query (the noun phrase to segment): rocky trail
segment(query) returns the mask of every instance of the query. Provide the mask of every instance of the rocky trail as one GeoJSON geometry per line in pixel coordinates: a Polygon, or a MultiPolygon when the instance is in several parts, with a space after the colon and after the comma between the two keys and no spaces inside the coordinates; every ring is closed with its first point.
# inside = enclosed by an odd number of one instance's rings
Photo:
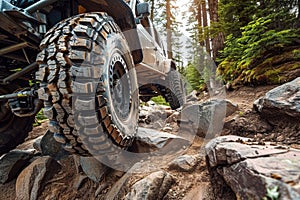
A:
{"type": "Polygon", "coordinates": [[[130,150],[137,153],[146,153],[144,158],[139,161],[126,172],[120,171],[104,165],[92,157],[85,158],[69,155],[62,150],[47,131],[47,122],[34,128],[25,142],[16,149],[0,157],[0,199],[44,200],[87,199],[122,199],[135,200],[146,199],[182,200],[202,199],[206,200],[263,199],[300,199],[300,78],[281,86],[268,86],[255,88],[245,87],[227,93],[224,99],[216,97],[210,99],[208,94],[200,94],[192,93],[189,97],[189,103],[180,111],[171,111],[169,107],[157,105],[151,101],[140,107],[140,126],[137,139],[130,150]],[[182,150],[178,154],[175,150],[182,150]]]}

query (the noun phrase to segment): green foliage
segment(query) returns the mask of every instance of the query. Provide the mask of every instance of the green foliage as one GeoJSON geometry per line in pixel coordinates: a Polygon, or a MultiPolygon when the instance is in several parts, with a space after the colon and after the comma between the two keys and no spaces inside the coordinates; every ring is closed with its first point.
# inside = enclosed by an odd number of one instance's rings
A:
{"type": "Polygon", "coordinates": [[[259,15],[268,13],[269,8],[263,9],[252,15],[253,20],[243,27],[240,27],[241,35],[237,34],[233,32],[227,36],[225,43],[225,48],[221,51],[221,55],[218,60],[220,63],[217,71],[225,82],[232,82],[236,84],[269,84],[280,83],[286,81],[282,74],[284,69],[290,71],[293,69],[285,67],[287,65],[294,69],[298,68],[299,64],[294,64],[300,62],[299,53],[300,44],[299,39],[300,29],[291,26],[296,23],[296,16],[287,8],[283,7],[283,8],[276,7],[272,9],[278,9],[278,12],[272,13],[262,17],[258,17],[259,15]],[[290,58],[288,62],[294,62],[293,64],[289,63],[286,63],[285,58],[290,58]],[[286,57],[281,58],[281,55],[286,53],[286,57]]]}
{"type": "Polygon", "coordinates": [[[298,4],[298,0],[261,0],[257,1],[249,0],[219,0],[219,20],[218,24],[219,30],[227,36],[231,34],[235,37],[239,37],[243,34],[241,28],[246,26],[252,21],[266,16],[273,15],[272,29],[280,29],[291,28],[295,26],[297,21],[296,16],[296,9],[298,4]]]}
{"type": "MultiPolygon", "coordinates": [[[[198,71],[191,69],[190,64],[187,68],[185,74],[192,88],[199,90],[204,84],[211,73],[205,62],[206,56],[201,57],[201,48],[197,48],[208,38],[216,38],[221,35],[226,37],[224,47],[215,45],[223,49],[218,53],[216,61],[218,64],[217,73],[224,82],[230,82],[233,86],[241,84],[251,85],[268,84],[279,84],[294,79],[300,68],[300,41],[299,37],[300,33],[300,0],[260,0],[256,1],[250,0],[218,0],[218,20],[213,20],[207,28],[199,27],[196,20],[199,15],[198,5],[200,1],[194,0],[190,9],[191,15],[189,19],[191,37],[193,42],[191,48],[191,56],[193,63],[197,63],[197,57],[204,60],[200,71],[202,76],[200,77],[198,71]]],[[[220,36],[217,42],[222,41],[220,36]]],[[[214,45],[214,39],[211,44],[214,45]]]]}
{"type": "Polygon", "coordinates": [[[156,97],[152,97],[151,100],[157,104],[160,105],[164,105],[169,106],[169,103],[167,102],[166,101],[162,96],[158,96],[156,97]]]}
{"type": "Polygon", "coordinates": [[[266,197],[263,198],[263,200],[278,200],[280,195],[279,191],[277,190],[279,190],[278,186],[275,186],[271,188],[267,188],[267,193],[266,197]]]}
{"type": "MultiPolygon", "coordinates": [[[[182,67],[183,63],[182,49],[183,43],[181,40],[183,34],[180,29],[181,23],[176,19],[176,15],[179,11],[179,9],[176,5],[176,1],[174,0],[170,0],[170,18],[171,26],[170,30],[166,30],[167,18],[166,1],[160,0],[145,0],[145,2],[148,2],[151,6],[151,12],[153,12],[153,23],[160,35],[163,40],[166,36],[166,35],[168,31],[171,35],[171,39],[170,44],[171,49],[167,49],[167,51],[171,51],[172,53],[172,58],[176,65],[182,67]]],[[[165,41],[165,47],[167,47],[167,45],[168,41],[165,41]]]]}
{"type": "Polygon", "coordinates": [[[200,73],[195,64],[189,63],[188,66],[187,65],[183,74],[185,77],[188,83],[188,89],[187,87],[188,92],[190,92],[194,90],[202,91],[205,87],[205,81],[203,77],[200,73]]]}
{"type": "Polygon", "coordinates": [[[35,117],[35,124],[34,122],[33,126],[37,126],[42,125],[40,124],[47,120],[47,118],[44,114],[43,109],[41,109],[37,115],[35,117]]]}
{"type": "Polygon", "coordinates": [[[220,0],[219,3],[219,27],[221,32],[225,33],[225,35],[229,35],[232,34],[234,38],[235,37],[239,37],[241,34],[240,27],[242,27],[246,25],[252,20],[251,17],[252,16],[254,11],[257,10],[258,6],[259,5],[255,4],[252,0],[220,0]]]}

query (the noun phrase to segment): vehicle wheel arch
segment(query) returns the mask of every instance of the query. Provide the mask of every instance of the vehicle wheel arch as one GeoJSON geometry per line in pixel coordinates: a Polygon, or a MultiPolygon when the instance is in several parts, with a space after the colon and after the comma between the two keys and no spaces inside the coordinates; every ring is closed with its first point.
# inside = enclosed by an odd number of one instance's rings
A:
{"type": "Polygon", "coordinates": [[[127,41],[130,48],[134,63],[137,64],[143,61],[143,56],[141,44],[138,38],[137,27],[135,18],[131,9],[123,0],[107,0],[99,1],[99,3],[95,2],[87,1],[83,0],[79,0],[78,2],[83,5],[87,7],[87,12],[105,12],[110,16],[111,16],[122,31],[127,41]]]}

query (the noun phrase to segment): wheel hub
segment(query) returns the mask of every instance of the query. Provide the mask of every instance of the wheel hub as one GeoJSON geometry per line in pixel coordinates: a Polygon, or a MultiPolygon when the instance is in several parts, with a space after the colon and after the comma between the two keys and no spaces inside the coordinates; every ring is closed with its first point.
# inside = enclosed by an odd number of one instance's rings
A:
{"type": "Polygon", "coordinates": [[[110,66],[110,88],[113,104],[114,109],[118,117],[122,120],[123,120],[127,119],[130,113],[132,97],[130,84],[130,80],[128,72],[127,66],[123,58],[119,53],[115,53],[112,58],[110,66]]]}

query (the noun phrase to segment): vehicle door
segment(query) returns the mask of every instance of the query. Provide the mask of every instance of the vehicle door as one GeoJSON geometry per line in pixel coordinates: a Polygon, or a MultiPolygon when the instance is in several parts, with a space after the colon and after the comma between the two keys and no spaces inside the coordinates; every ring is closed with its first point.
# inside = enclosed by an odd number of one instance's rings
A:
{"type": "Polygon", "coordinates": [[[137,29],[137,30],[141,44],[143,53],[143,63],[151,67],[159,70],[159,64],[157,58],[157,53],[158,49],[157,44],[155,40],[155,35],[152,23],[148,16],[146,15],[139,15],[138,11],[137,10],[137,5],[139,4],[139,0],[134,2],[136,3],[134,12],[136,13],[137,29]]]}

